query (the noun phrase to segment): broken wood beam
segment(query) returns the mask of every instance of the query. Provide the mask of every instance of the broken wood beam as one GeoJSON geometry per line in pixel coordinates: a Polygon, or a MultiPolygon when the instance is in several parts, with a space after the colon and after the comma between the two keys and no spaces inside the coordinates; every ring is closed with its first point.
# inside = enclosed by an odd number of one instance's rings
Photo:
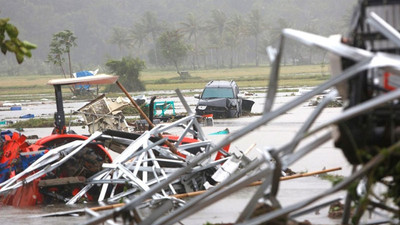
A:
{"type": "Polygon", "coordinates": [[[40,180],[38,186],[40,187],[57,186],[71,184],[85,183],[86,182],[86,178],[82,176],[78,176],[76,177],[68,177],[58,178],[52,179],[40,180]]]}
{"type": "MultiPolygon", "coordinates": [[[[116,81],[117,86],[121,89],[128,98],[133,105],[137,110],[142,117],[146,120],[149,125],[149,127],[153,128],[154,126],[154,124],[150,120],[146,114],[141,109],[134,100],[124,87],[122,85],[119,81],[116,81]]],[[[179,156],[177,148],[170,142],[167,139],[164,143],[169,147],[170,151],[179,156]]],[[[159,133],[158,136],[161,138],[163,138],[162,134],[159,133]]]]}

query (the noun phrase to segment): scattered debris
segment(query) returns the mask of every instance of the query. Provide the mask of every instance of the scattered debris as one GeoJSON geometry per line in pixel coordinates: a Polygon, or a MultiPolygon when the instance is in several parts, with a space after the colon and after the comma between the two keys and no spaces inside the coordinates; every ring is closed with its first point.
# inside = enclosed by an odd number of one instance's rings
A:
{"type": "MultiPolygon", "coordinates": [[[[256,182],[256,189],[234,224],[310,224],[309,221],[300,222],[293,221],[298,217],[331,205],[329,217],[342,217],[342,223],[347,224],[351,218],[357,225],[366,208],[382,218],[379,223],[398,224],[398,205],[386,205],[388,199],[381,199],[375,194],[370,181],[362,178],[373,178],[372,182],[391,176],[394,182],[385,183],[390,191],[384,196],[396,200],[400,196],[392,190],[398,190],[399,178],[395,169],[398,165],[396,151],[399,147],[398,138],[394,135],[385,140],[382,129],[389,134],[395,134],[398,127],[397,118],[393,110],[399,106],[400,91],[388,76],[398,76],[400,59],[390,51],[381,54],[379,49],[372,51],[360,48],[359,43],[339,42],[329,38],[291,29],[283,29],[279,51],[267,48],[272,63],[268,91],[263,116],[232,133],[218,143],[213,143],[206,139],[196,115],[191,110],[178,89],[177,94],[187,112],[187,116],[171,123],[154,125],[152,121],[143,115],[150,129],[140,134],[118,130],[95,131],[90,137],[75,136],[74,140],[58,139],[61,143],[43,141],[27,146],[23,137],[15,133],[11,136],[6,135],[3,145],[2,172],[4,181],[0,184],[2,200],[8,204],[16,204],[21,198],[24,205],[47,201],[60,201],[71,205],[78,202],[97,201],[112,204],[117,202],[118,206],[105,206],[108,210],[99,214],[89,207],[83,211],[90,217],[85,224],[98,224],[114,219],[113,223],[120,222],[124,224],[174,224],[199,211],[256,182]],[[341,132],[340,146],[350,163],[354,164],[353,172],[331,188],[288,206],[281,206],[277,195],[280,182],[290,178],[282,177],[282,170],[291,173],[287,168],[305,155],[333,138],[332,132],[326,129],[344,122],[348,125],[341,132]],[[246,155],[248,151],[229,152],[227,148],[234,141],[248,134],[329,89],[344,83],[354,85],[351,94],[370,94],[361,99],[352,99],[350,107],[346,106],[342,114],[330,121],[312,126],[324,108],[334,101],[341,91],[332,90],[321,100],[296,134],[285,145],[278,148],[268,147],[257,149],[261,156],[250,160],[246,155]],[[292,39],[305,44],[321,48],[339,56],[340,62],[345,62],[338,75],[282,106],[272,110],[277,87],[279,67],[286,39],[292,39]],[[359,201],[348,197],[344,206],[338,202],[341,198],[332,199],[322,203],[312,204],[337,192],[350,188],[355,181],[360,181],[357,186],[359,201]],[[179,194],[198,193],[186,201],[174,197],[179,194]],[[121,153],[113,160],[107,156],[109,149],[121,153]],[[377,142],[383,149],[373,148],[364,139],[377,142]],[[366,131],[374,139],[353,135],[366,131]],[[352,216],[351,205],[346,202],[358,205],[357,211],[352,216]],[[373,129],[363,125],[368,121],[364,116],[372,120],[373,129]],[[23,164],[23,156],[29,160],[31,156],[37,157],[23,164]],[[387,79],[382,84],[375,82],[378,78],[387,79]],[[222,158],[213,158],[218,152],[222,154],[222,158]],[[368,148],[358,148],[362,143],[368,148]],[[299,145],[306,138],[308,143],[299,145]],[[387,170],[382,174],[378,173],[381,169],[387,170]],[[353,151],[352,146],[357,146],[357,151],[353,151]],[[368,84],[367,79],[371,78],[372,82],[368,84]],[[49,144],[39,146],[41,142],[49,144]]],[[[357,15],[362,18],[356,24],[364,27],[364,17],[368,16],[367,23],[394,45],[400,43],[399,33],[374,13],[368,13],[366,1],[360,1],[357,15]]],[[[290,179],[307,176],[304,174],[294,174],[290,179]]],[[[385,2],[373,6],[386,8],[385,2]]],[[[357,36],[354,41],[361,41],[364,37],[357,36]]],[[[130,98],[132,105],[137,104],[130,98]]]]}
{"type": "Polygon", "coordinates": [[[13,111],[17,111],[22,110],[22,107],[20,106],[14,106],[10,107],[10,110],[13,111]]]}
{"type": "Polygon", "coordinates": [[[26,114],[21,116],[18,118],[24,119],[28,119],[36,117],[33,115],[35,114],[26,114]]]}
{"type": "MultiPolygon", "coordinates": [[[[112,126],[106,127],[92,127],[101,131],[94,131],[90,137],[71,134],[52,135],[39,140],[31,146],[25,142],[26,137],[14,132],[11,138],[8,133],[4,134],[5,140],[1,171],[4,175],[0,184],[0,198],[3,203],[21,207],[39,204],[47,204],[61,202],[72,204],[79,202],[102,201],[113,203],[128,199],[145,191],[167,179],[169,174],[183,167],[196,155],[209,150],[213,146],[212,142],[206,140],[197,119],[196,115],[193,114],[167,125],[149,123],[153,128],[140,134],[124,131],[119,127],[112,126]],[[113,161],[107,151],[113,151],[121,154],[113,161]],[[176,127],[182,130],[180,135],[172,135],[168,133],[177,133],[176,127]],[[28,163],[23,160],[27,155],[30,159],[28,163]],[[24,201],[15,201],[23,197],[24,201]]],[[[217,157],[215,161],[209,158],[198,164],[193,171],[189,171],[152,198],[158,203],[164,199],[171,199],[170,195],[205,190],[204,184],[208,182],[214,184],[211,176],[217,169],[219,165],[227,160],[229,145],[219,150],[224,153],[217,157]]],[[[85,118],[94,124],[100,120],[106,115],[111,115],[129,103],[120,101],[116,102],[101,96],[80,109],[85,114],[85,118]],[[89,120],[90,116],[96,118],[89,120]]],[[[59,81],[63,84],[69,81],[59,81]]]]}
{"type": "Polygon", "coordinates": [[[205,115],[200,115],[202,116],[198,118],[198,121],[204,126],[212,126],[214,125],[213,114],[207,114],[205,115]]]}
{"type": "Polygon", "coordinates": [[[119,130],[127,132],[131,132],[134,130],[127,123],[125,117],[121,111],[123,107],[129,106],[129,102],[120,97],[114,100],[110,98],[108,98],[103,94],[77,110],[78,113],[82,114],[86,124],[91,134],[97,131],[103,131],[109,129],[119,130]]]}
{"type": "MultiPolygon", "coordinates": [[[[328,107],[343,107],[343,102],[341,97],[336,97],[335,99],[330,102],[327,106],[328,107]]],[[[316,97],[310,100],[309,101],[308,106],[316,106],[321,103],[323,99],[326,96],[316,96],[316,97]]]]}
{"type": "Polygon", "coordinates": [[[335,202],[330,205],[328,213],[328,217],[334,219],[342,218],[344,210],[344,205],[340,202],[335,202]]]}
{"type": "Polygon", "coordinates": [[[173,101],[156,101],[153,106],[154,108],[154,116],[159,116],[164,117],[167,110],[172,110],[172,114],[170,114],[174,116],[176,115],[174,103],[173,101]],[[157,110],[161,110],[162,111],[158,114],[157,115],[157,110]]]}

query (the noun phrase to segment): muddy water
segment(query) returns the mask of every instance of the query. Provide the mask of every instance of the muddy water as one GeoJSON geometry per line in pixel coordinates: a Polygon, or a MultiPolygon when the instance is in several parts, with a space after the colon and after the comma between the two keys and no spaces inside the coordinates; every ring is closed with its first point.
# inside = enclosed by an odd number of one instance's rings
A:
{"type": "MultiPolygon", "coordinates": [[[[261,150],[268,146],[278,148],[288,142],[296,133],[314,108],[303,104],[265,125],[258,128],[251,133],[233,142],[230,149],[234,151],[247,149],[251,144],[256,144],[256,148],[261,150]]],[[[182,224],[203,224],[207,222],[215,223],[228,222],[234,222],[245,206],[255,188],[249,188],[233,194],[228,198],[204,209],[184,220],[182,224]]],[[[2,224],[79,224],[86,220],[84,216],[74,217],[30,218],[33,215],[51,212],[69,210],[83,207],[79,205],[72,208],[62,205],[54,206],[38,207],[27,209],[17,209],[10,207],[0,207],[0,217],[2,224]]],[[[342,170],[331,173],[348,176],[350,172],[350,167],[340,150],[336,149],[331,140],[290,166],[291,169],[297,172],[310,172],[327,168],[342,167],[342,170]]],[[[316,177],[309,177],[281,182],[278,199],[284,207],[308,198],[324,191],[332,185],[328,182],[316,177]]],[[[204,127],[204,134],[210,134],[228,128],[232,133],[259,119],[260,115],[235,119],[226,119],[214,120],[214,126],[204,127]]],[[[307,219],[313,224],[339,224],[339,220],[332,220],[327,217],[327,208],[311,213],[297,219],[301,221],[307,219]]],[[[55,110],[55,104],[41,104],[29,106],[30,112],[38,112],[51,115],[55,110]]],[[[327,108],[315,124],[315,126],[340,114],[340,108],[327,108]]],[[[51,133],[51,128],[43,128],[39,129],[26,129],[23,133],[27,135],[36,134],[41,138],[51,133]]],[[[263,111],[264,98],[257,96],[252,98],[256,102],[253,108],[253,112],[258,113],[263,111]]],[[[283,96],[275,100],[274,109],[294,99],[294,96],[283,96]]],[[[210,139],[219,143],[225,135],[206,135],[210,139]]],[[[86,103],[71,103],[65,105],[70,109],[77,109],[86,103]]],[[[75,132],[86,134],[86,130],[79,127],[74,127],[75,132]]],[[[344,193],[339,193],[324,200],[329,200],[339,196],[344,197],[344,193]]],[[[0,112],[1,119],[14,115],[0,112]]],[[[258,153],[256,149],[250,153],[252,157],[256,157],[258,153]]],[[[191,99],[187,102],[195,102],[195,99],[191,99]]],[[[195,103],[189,103],[192,107],[195,103]]],[[[311,137],[309,141],[316,138],[311,137]]],[[[179,108],[179,104],[174,105],[179,108]]]]}

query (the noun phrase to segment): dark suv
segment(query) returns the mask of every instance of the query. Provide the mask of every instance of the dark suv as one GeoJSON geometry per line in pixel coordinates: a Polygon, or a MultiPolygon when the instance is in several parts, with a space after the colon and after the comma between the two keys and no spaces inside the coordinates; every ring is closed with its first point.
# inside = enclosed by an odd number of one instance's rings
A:
{"type": "Polygon", "coordinates": [[[234,117],[239,117],[242,112],[242,99],[238,97],[239,92],[239,88],[235,81],[210,81],[205,87],[201,95],[202,96],[194,96],[200,99],[196,107],[196,114],[198,115],[213,114],[213,118],[234,117]]]}

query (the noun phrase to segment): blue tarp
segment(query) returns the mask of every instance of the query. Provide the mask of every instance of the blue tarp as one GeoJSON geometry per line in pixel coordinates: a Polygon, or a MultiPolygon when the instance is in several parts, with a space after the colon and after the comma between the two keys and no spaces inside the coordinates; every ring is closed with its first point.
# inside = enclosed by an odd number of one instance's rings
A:
{"type": "Polygon", "coordinates": [[[45,154],[45,151],[40,151],[36,152],[32,152],[31,155],[20,155],[20,161],[18,161],[10,166],[8,165],[8,161],[4,162],[5,163],[0,163],[0,184],[10,178],[10,172],[18,170],[24,170],[27,168],[34,162],[38,159],[45,154]]]}
{"type": "Polygon", "coordinates": [[[33,115],[35,114],[28,114],[20,116],[20,118],[27,119],[36,117],[33,115]]]}
{"type": "MultiPolygon", "coordinates": [[[[76,72],[75,74],[78,79],[80,77],[93,76],[93,73],[89,71],[79,71],[81,72],[76,72]]],[[[75,85],[75,88],[78,89],[82,89],[89,90],[90,86],[91,85],[75,85]]]]}
{"type": "Polygon", "coordinates": [[[4,130],[0,132],[0,138],[3,140],[5,140],[5,135],[7,135],[11,137],[12,137],[13,133],[14,132],[16,131],[10,130],[4,130]]]}
{"type": "Polygon", "coordinates": [[[10,107],[10,109],[11,111],[22,110],[22,107],[20,106],[14,106],[10,107]]]}
{"type": "Polygon", "coordinates": [[[9,178],[9,168],[6,168],[7,165],[8,167],[8,161],[4,162],[6,163],[0,163],[0,183],[4,182],[5,181],[9,178]]]}
{"type": "Polygon", "coordinates": [[[23,171],[24,170],[27,168],[34,162],[38,159],[45,154],[45,151],[39,151],[37,152],[31,152],[31,154],[29,155],[20,155],[21,163],[23,171]]]}

